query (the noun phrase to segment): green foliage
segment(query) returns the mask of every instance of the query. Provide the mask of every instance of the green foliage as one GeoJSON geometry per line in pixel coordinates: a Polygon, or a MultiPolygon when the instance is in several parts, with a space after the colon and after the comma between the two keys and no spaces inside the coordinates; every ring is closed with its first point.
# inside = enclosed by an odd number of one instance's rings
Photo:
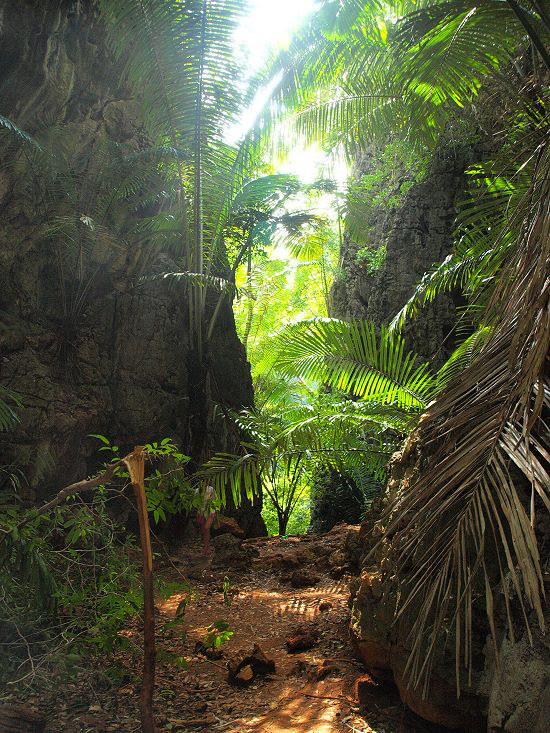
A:
{"type": "MultiPolygon", "coordinates": [[[[525,28],[509,3],[503,0],[440,2],[436,0],[418,3],[413,0],[363,3],[348,0],[342,3],[325,3],[304,25],[287,50],[280,53],[270,68],[271,74],[279,73],[279,82],[274,92],[276,102],[264,113],[272,127],[291,112],[293,125],[286,125],[285,132],[288,141],[290,127],[307,139],[316,139],[326,146],[343,145],[351,160],[364,151],[373,139],[385,142],[390,134],[418,148],[435,144],[450,119],[467,115],[474,110],[483,81],[490,77],[496,78],[499,71],[511,63],[525,36],[525,28]],[[340,16],[347,16],[345,27],[340,22],[340,16]]],[[[544,44],[549,31],[540,12],[531,6],[525,12],[533,32],[544,44]]]]}
{"type": "MultiPolygon", "coordinates": [[[[310,509],[309,486],[307,484],[304,491],[298,498],[289,517],[285,530],[287,535],[306,534],[310,527],[310,509]]],[[[281,535],[281,529],[277,509],[270,496],[266,492],[263,498],[262,517],[265,523],[269,535],[281,535]]],[[[304,480],[309,483],[309,475],[304,480]]]]}
{"type": "Polygon", "coordinates": [[[230,487],[236,503],[244,489],[250,496],[262,489],[268,500],[265,511],[268,520],[270,505],[276,510],[279,534],[286,534],[289,518],[307,495],[307,488],[313,476],[322,470],[343,471],[361,466],[373,478],[383,479],[387,460],[407,431],[413,426],[421,411],[439,387],[438,377],[412,353],[405,353],[402,338],[383,329],[378,337],[373,325],[367,322],[346,322],[326,319],[301,322],[288,327],[272,343],[274,369],[278,371],[284,388],[259,409],[243,411],[233,418],[244,435],[240,455],[216,453],[196,474],[195,480],[213,485],[220,496],[230,487]],[[299,386],[300,391],[289,392],[289,377],[299,386]],[[318,392],[320,384],[331,386],[332,391],[318,392]]]}
{"type": "Polygon", "coordinates": [[[14,408],[20,408],[22,405],[20,398],[15,392],[4,387],[0,386],[0,431],[4,431],[14,426],[19,420],[18,416],[14,408]]]}
{"type": "MultiPolygon", "coordinates": [[[[145,478],[145,489],[148,510],[151,514],[155,523],[165,522],[168,516],[176,515],[198,505],[199,497],[187,479],[185,472],[185,466],[190,460],[189,456],[184,455],[170,438],[165,438],[158,442],[153,442],[144,446],[148,459],[162,462],[161,468],[155,467],[145,478]]],[[[119,446],[113,444],[104,436],[92,433],[89,437],[97,438],[102,444],[98,451],[108,451],[112,456],[113,461],[121,458],[119,446]]],[[[129,479],[129,472],[119,467],[116,471],[117,476],[123,479],[129,479]]]]}
{"type": "Polygon", "coordinates": [[[230,586],[230,581],[228,577],[229,576],[225,576],[223,580],[222,587],[223,597],[225,605],[231,605],[231,598],[229,594],[230,586]]]}
{"type": "MultiPolygon", "coordinates": [[[[100,7],[109,24],[110,39],[115,55],[124,63],[126,76],[139,92],[142,103],[142,116],[154,143],[177,151],[177,159],[169,168],[169,176],[178,189],[173,203],[175,216],[174,230],[178,232],[183,265],[180,272],[191,273],[193,277],[216,276],[226,265],[224,235],[234,200],[250,177],[257,161],[249,148],[237,148],[224,142],[225,131],[236,122],[242,109],[244,94],[241,70],[234,54],[233,40],[234,32],[244,10],[244,3],[239,0],[194,0],[184,4],[170,0],[117,0],[105,0],[100,7]]],[[[204,337],[210,338],[219,312],[219,306],[210,317],[210,324],[205,323],[206,288],[195,288],[188,291],[191,339],[200,355],[204,337]]]]}
{"type": "Polygon", "coordinates": [[[0,602],[0,651],[3,682],[14,677],[33,683],[38,678],[47,678],[50,673],[70,672],[82,655],[109,652],[128,644],[128,638],[118,635],[121,627],[141,609],[142,599],[138,584],[139,568],[129,561],[128,553],[135,551],[130,539],[121,540],[121,528],[112,520],[105,491],[98,491],[88,504],[76,496],[66,505],[57,507],[48,514],[36,517],[19,503],[16,497],[6,495],[2,497],[2,535],[0,541],[0,582],[4,590],[0,602]]]}
{"type": "Polygon", "coordinates": [[[421,409],[435,392],[436,379],[426,363],[420,363],[418,357],[412,352],[406,353],[403,340],[382,327],[377,337],[375,324],[366,321],[346,322],[333,319],[314,319],[291,325],[281,333],[275,342],[275,367],[285,376],[296,376],[321,382],[340,390],[365,398],[377,399],[382,404],[394,403],[402,409],[421,409]]]}
{"type": "MultiPolygon", "coordinates": [[[[15,675],[33,682],[36,676],[45,678],[55,670],[70,669],[84,655],[113,652],[122,647],[132,647],[128,637],[120,634],[121,629],[142,609],[143,599],[139,581],[139,563],[134,562],[138,549],[123,527],[114,517],[119,515],[129,477],[127,472],[120,466],[115,475],[120,486],[111,490],[100,486],[86,501],[77,495],[42,515],[24,507],[14,491],[5,491],[0,495],[2,522],[0,529],[0,581],[3,591],[0,601],[0,649],[4,681],[15,675]]],[[[197,501],[196,494],[184,478],[184,468],[188,458],[182,454],[171,439],[166,438],[146,445],[148,457],[162,462],[161,468],[153,467],[146,479],[149,509],[156,521],[161,521],[170,513],[178,512],[197,501]]],[[[93,435],[102,444],[98,451],[107,453],[110,459],[118,459],[121,450],[102,435],[93,435]]]]}
{"type": "Polygon", "coordinates": [[[361,247],[356,253],[356,260],[360,263],[364,264],[368,273],[372,274],[381,270],[386,262],[387,249],[385,245],[382,245],[376,248],[368,247],[361,247]]]}
{"type": "Polygon", "coordinates": [[[234,632],[226,621],[219,619],[209,626],[205,635],[202,640],[203,645],[207,648],[215,650],[220,649],[223,644],[230,640],[233,636],[234,632]]]}

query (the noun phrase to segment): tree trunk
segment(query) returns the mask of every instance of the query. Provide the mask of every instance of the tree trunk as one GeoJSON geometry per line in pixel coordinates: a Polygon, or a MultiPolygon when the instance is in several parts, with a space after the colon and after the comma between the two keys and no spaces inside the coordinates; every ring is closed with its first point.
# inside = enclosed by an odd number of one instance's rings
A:
{"type": "Polygon", "coordinates": [[[143,562],[144,620],[144,650],[142,684],[140,703],[141,723],[142,733],[156,733],[153,711],[153,693],[154,689],[156,653],[155,642],[154,597],[153,583],[152,556],[149,523],[144,486],[144,454],[143,447],[137,445],[133,452],[124,460],[128,467],[135,494],[138,516],[143,562]]]}
{"type": "Polygon", "coordinates": [[[278,513],[278,525],[279,535],[286,535],[286,533],[289,517],[284,513],[278,513]]]}

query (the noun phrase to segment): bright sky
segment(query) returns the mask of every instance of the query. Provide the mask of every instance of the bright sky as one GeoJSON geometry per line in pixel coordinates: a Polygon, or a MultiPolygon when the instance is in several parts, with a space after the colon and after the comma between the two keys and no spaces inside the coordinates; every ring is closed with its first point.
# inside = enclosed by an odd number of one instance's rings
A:
{"type": "MultiPolygon", "coordinates": [[[[315,0],[249,0],[250,11],[244,19],[236,35],[236,43],[248,68],[248,73],[252,75],[262,68],[272,50],[284,47],[290,42],[292,35],[309,13],[315,9],[316,4],[315,0]]],[[[302,147],[290,151],[287,160],[276,166],[279,172],[290,173],[298,176],[306,183],[311,183],[320,177],[335,178],[343,188],[347,175],[347,168],[343,161],[336,160],[328,167],[327,156],[315,146],[302,147]]],[[[251,107],[242,116],[240,123],[230,131],[228,137],[237,141],[253,122],[269,93],[267,88],[264,94],[260,94],[251,107]]],[[[316,213],[331,217],[335,215],[333,198],[329,195],[320,197],[316,203],[316,213]]],[[[290,256],[284,244],[279,242],[272,248],[272,257],[293,262],[296,269],[297,263],[290,256]]],[[[295,270],[290,275],[286,287],[292,288],[295,270]]]]}
{"type": "Polygon", "coordinates": [[[237,34],[237,43],[246,49],[251,70],[255,71],[264,63],[271,48],[287,44],[291,37],[292,33],[315,7],[315,0],[249,0],[250,11],[244,20],[237,34]]]}
{"type": "MultiPolygon", "coordinates": [[[[307,15],[315,9],[315,0],[249,0],[250,11],[244,19],[236,35],[236,41],[248,66],[249,73],[252,74],[261,69],[272,49],[283,47],[290,41],[293,31],[298,28],[307,15]]],[[[298,175],[306,182],[313,182],[319,175],[319,166],[326,164],[326,157],[315,145],[307,148],[302,147],[291,152],[287,161],[278,166],[278,170],[298,175]]],[[[261,99],[243,114],[240,124],[228,134],[230,138],[238,139],[253,121],[266,96],[261,99]]],[[[347,172],[344,165],[337,162],[331,171],[322,171],[325,178],[329,175],[341,181],[345,180],[347,172]]]]}

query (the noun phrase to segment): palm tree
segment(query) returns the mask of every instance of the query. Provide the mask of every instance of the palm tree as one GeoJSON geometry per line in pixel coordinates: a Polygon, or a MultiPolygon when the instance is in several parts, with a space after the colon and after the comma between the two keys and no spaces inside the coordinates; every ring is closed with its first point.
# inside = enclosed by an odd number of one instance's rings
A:
{"type": "MultiPolygon", "coordinates": [[[[331,147],[341,144],[352,158],[374,140],[386,140],[392,132],[418,146],[437,142],[445,125],[458,114],[463,116],[478,99],[485,80],[497,77],[517,56],[519,48],[533,42],[536,74],[548,69],[548,55],[545,48],[550,30],[550,20],[542,2],[517,3],[506,0],[488,0],[480,4],[472,0],[376,0],[372,2],[326,0],[295,37],[289,49],[279,54],[267,72],[280,75],[273,94],[278,104],[267,109],[261,121],[270,133],[277,122],[290,116],[293,128],[308,139],[314,138],[331,147]]],[[[517,76],[513,86],[507,78],[508,94],[524,98],[522,80],[517,76]]]]}
{"type": "Polygon", "coordinates": [[[414,557],[416,571],[410,579],[402,572],[400,614],[411,612],[413,646],[408,668],[414,682],[428,679],[436,647],[449,626],[456,628],[457,687],[463,658],[471,665],[472,606],[485,607],[494,636],[493,595],[497,586],[505,595],[511,634],[510,595],[515,592],[524,608],[533,608],[542,626],[543,582],[534,526],[536,505],[550,507],[547,463],[549,436],[542,416],[550,391],[545,363],[550,338],[548,273],[549,214],[548,90],[550,18],[543,1],[475,0],[364,3],[351,1],[340,3],[326,2],[277,62],[279,108],[291,116],[294,129],[327,145],[342,144],[351,158],[371,143],[396,135],[424,148],[433,146],[444,132],[457,136],[455,118],[468,118],[473,129],[484,122],[482,111],[495,106],[504,112],[485,116],[490,140],[499,141],[471,173],[471,195],[458,219],[457,243],[453,254],[424,278],[410,302],[394,321],[394,329],[442,289],[461,286],[469,300],[467,315],[475,331],[458,350],[440,377],[451,381],[427,409],[412,443],[422,454],[422,467],[391,502],[386,518],[386,529],[396,549],[399,570],[414,557]],[[525,504],[517,471],[531,489],[531,499],[525,504]]]}
{"type": "MultiPolygon", "coordinates": [[[[109,22],[110,39],[116,56],[124,63],[125,74],[139,91],[145,123],[154,144],[169,147],[174,155],[170,171],[174,184],[181,252],[185,260],[185,271],[194,275],[196,284],[201,277],[216,275],[224,260],[223,231],[231,200],[251,172],[256,161],[248,160],[245,153],[223,141],[225,132],[237,119],[243,103],[240,72],[233,50],[233,32],[245,8],[242,0],[192,0],[183,4],[172,0],[104,0],[101,4],[102,12],[109,22]]],[[[189,321],[192,338],[199,362],[203,360],[205,325],[206,289],[194,287],[189,292],[189,321]]]]}
{"type": "Polygon", "coordinates": [[[233,418],[245,436],[239,454],[216,453],[195,475],[195,481],[210,483],[222,498],[229,486],[237,503],[243,491],[250,496],[263,489],[279,511],[281,534],[299,497],[304,473],[310,478],[321,469],[348,471],[367,467],[370,475],[382,478],[390,457],[440,386],[438,376],[413,353],[405,351],[402,337],[383,329],[378,335],[374,324],[367,322],[345,322],[332,319],[314,319],[287,326],[272,342],[272,368],[279,378],[258,409],[244,411],[233,418]],[[319,393],[316,384],[332,388],[330,393],[319,393]]]}

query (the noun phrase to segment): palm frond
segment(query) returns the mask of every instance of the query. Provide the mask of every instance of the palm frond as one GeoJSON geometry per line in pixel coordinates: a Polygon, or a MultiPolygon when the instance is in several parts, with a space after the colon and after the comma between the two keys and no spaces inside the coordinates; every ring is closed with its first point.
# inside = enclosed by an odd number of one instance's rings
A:
{"type": "Polygon", "coordinates": [[[390,330],[400,330],[408,319],[415,317],[423,306],[431,302],[441,293],[457,290],[467,297],[470,303],[477,304],[491,291],[510,247],[514,246],[528,200],[534,165],[532,153],[525,151],[519,160],[506,149],[501,158],[476,165],[468,171],[471,183],[468,198],[461,203],[461,208],[456,220],[454,233],[455,243],[452,253],[442,262],[425,273],[409,299],[391,321],[390,330]]]}
{"type": "MultiPolygon", "coordinates": [[[[287,114],[282,136],[290,140],[317,140],[327,147],[343,145],[351,160],[374,139],[387,140],[388,134],[395,133],[417,145],[434,145],[447,122],[473,103],[483,82],[510,63],[526,36],[525,27],[506,0],[487,0],[483,3],[467,0],[374,3],[364,4],[361,10],[351,1],[339,3],[340,11],[350,19],[345,32],[334,32],[334,14],[325,3],[315,16],[308,19],[290,47],[272,61],[268,74],[279,77],[270,100],[256,126],[272,135],[287,114]]],[[[548,32],[539,14],[530,8],[526,11],[532,26],[543,40],[547,40],[548,32]]]]}
{"type": "Polygon", "coordinates": [[[275,340],[272,350],[275,355],[274,367],[285,375],[295,375],[325,383],[336,388],[363,397],[379,395],[382,401],[419,409],[425,406],[434,394],[436,379],[426,363],[420,363],[419,358],[412,352],[405,353],[403,338],[382,328],[379,336],[374,324],[366,321],[346,322],[333,319],[315,319],[294,324],[288,327],[275,340]]]}
{"type": "Polygon", "coordinates": [[[490,338],[493,330],[491,326],[479,326],[474,332],[458,345],[449,358],[439,370],[438,375],[438,380],[441,385],[446,385],[453,381],[458,379],[461,372],[473,362],[481,351],[490,338]]]}
{"type": "MultiPolygon", "coordinates": [[[[114,54],[123,63],[126,76],[140,91],[143,118],[154,144],[178,150],[176,172],[180,189],[178,199],[182,246],[188,272],[210,276],[216,274],[221,256],[220,236],[237,179],[249,172],[244,153],[224,141],[224,133],[229,126],[235,123],[241,110],[242,89],[239,83],[241,72],[234,55],[233,34],[244,8],[242,0],[193,0],[183,3],[166,0],[106,0],[101,3],[102,12],[109,22],[109,37],[114,54]]],[[[191,336],[201,354],[206,292],[195,290],[189,294],[191,336]]]]}
{"type": "Polygon", "coordinates": [[[493,596],[497,587],[505,596],[510,633],[514,633],[510,609],[510,595],[518,597],[527,623],[527,608],[533,609],[541,627],[545,626],[542,605],[544,590],[533,517],[529,515],[529,496],[524,496],[513,467],[520,469],[532,491],[531,511],[537,495],[548,509],[550,480],[545,455],[550,435],[540,415],[550,387],[544,375],[550,336],[550,290],[547,273],[550,260],[550,189],[548,149],[541,149],[539,153],[528,209],[516,244],[509,252],[484,316],[491,328],[478,355],[455,382],[451,382],[429,408],[419,427],[417,439],[431,446],[426,465],[395,499],[388,516],[387,532],[393,533],[400,564],[414,562],[416,571],[404,578],[401,614],[414,610],[411,629],[412,649],[408,668],[413,684],[423,683],[426,691],[434,654],[450,626],[455,628],[457,687],[463,665],[471,667],[472,606],[484,607],[493,630],[493,596]]]}
{"type": "Polygon", "coordinates": [[[261,458],[251,445],[249,450],[241,455],[222,453],[215,453],[194,475],[193,480],[199,483],[211,485],[216,495],[225,503],[228,489],[231,493],[234,503],[239,506],[242,500],[243,492],[250,499],[257,495],[261,487],[260,476],[263,466],[261,458]]]}
{"type": "Polygon", "coordinates": [[[8,430],[20,421],[15,409],[23,406],[19,395],[6,387],[0,386],[0,431],[8,430]]]}
{"type": "Polygon", "coordinates": [[[233,283],[223,278],[205,274],[182,271],[178,272],[163,272],[157,275],[145,276],[139,279],[143,283],[153,280],[172,280],[175,282],[183,282],[194,287],[210,288],[219,292],[232,294],[236,291],[233,283]]]}

